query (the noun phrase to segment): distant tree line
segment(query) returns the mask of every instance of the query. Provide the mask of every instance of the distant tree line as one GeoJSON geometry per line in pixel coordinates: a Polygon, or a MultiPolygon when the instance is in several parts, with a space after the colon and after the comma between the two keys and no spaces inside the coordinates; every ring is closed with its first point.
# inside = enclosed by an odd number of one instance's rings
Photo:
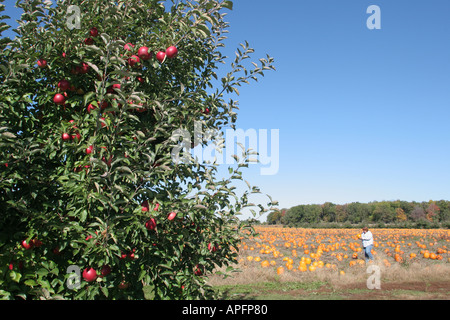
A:
{"type": "Polygon", "coordinates": [[[411,202],[398,200],[396,201],[377,201],[366,203],[354,202],[342,205],[329,202],[322,204],[312,204],[300,205],[270,213],[267,218],[267,224],[280,224],[288,226],[336,226],[369,225],[381,227],[391,226],[400,227],[418,227],[423,228],[432,227],[450,227],[450,201],[445,200],[422,202],[411,202]]]}

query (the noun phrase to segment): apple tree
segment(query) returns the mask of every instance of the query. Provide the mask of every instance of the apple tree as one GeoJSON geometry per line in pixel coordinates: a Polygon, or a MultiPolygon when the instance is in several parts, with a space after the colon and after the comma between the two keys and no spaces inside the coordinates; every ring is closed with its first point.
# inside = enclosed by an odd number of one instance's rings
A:
{"type": "MultiPolygon", "coordinates": [[[[252,193],[259,193],[258,188],[249,186],[242,195],[237,192],[236,184],[243,181],[242,169],[247,166],[249,153],[245,151],[229,169],[229,176],[219,178],[217,165],[200,162],[190,156],[190,161],[174,161],[173,150],[181,143],[174,133],[181,128],[192,132],[195,122],[201,123],[203,128],[219,130],[235,126],[238,108],[233,96],[239,94],[238,87],[274,69],[272,57],[260,59],[249,67],[245,65],[253,51],[245,41],[238,49],[225,73],[222,66],[228,63],[223,51],[228,25],[224,18],[233,5],[229,0],[188,0],[176,1],[138,0],[60,1],[18,0],[15,5],[23,10],[14,38],[0,37],[0,238],[0,297],[6,299],[182,299],[211,298],[215,293],[207,284],[208,275],[235,269],[238,243],[253,230],[238,218],[244,209],[253,206],[249,200],[252,193]]],[[[10,27],[1,22],[0,34],[10,27]]],[[[276,205],[268,196],[268,206],[276,205]]],[[[258,211],[267,209],[259,204],[258,211]]]]}

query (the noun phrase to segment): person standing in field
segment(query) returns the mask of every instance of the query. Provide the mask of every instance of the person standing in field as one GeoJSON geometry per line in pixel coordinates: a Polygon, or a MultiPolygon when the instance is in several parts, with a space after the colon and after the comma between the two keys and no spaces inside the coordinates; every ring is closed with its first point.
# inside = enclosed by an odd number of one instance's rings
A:
{"type": "Polygon", "coordinates": [[[371,252],[374,243],[373,242],[373,236],[371,232],[372,231],[369,231],[367,227],[364,227],[362,230],[361,237],[363,248],[364,248],[365,258],[366,263],[370,261],[368,260],[372,260],[373,262],[373,256],[371,252]]]}

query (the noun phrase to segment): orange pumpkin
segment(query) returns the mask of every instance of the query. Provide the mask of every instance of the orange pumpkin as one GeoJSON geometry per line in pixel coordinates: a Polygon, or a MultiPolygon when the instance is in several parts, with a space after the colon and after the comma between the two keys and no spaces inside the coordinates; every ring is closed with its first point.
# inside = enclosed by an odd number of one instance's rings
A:
{"type": "Polygon", "coordinates": [[[307,265],[305,263],[301,263],[298,268],[299,271],[303,272],[307,271],[307,265]]]}
{"type": "Polygon", "coordinates": [[[394,255],[395,262],[396,261],[400,263],[403,262],[403,259],[401,255],[397,253],[394,255]]]}
{"type": "Polygon", "coordinates": [[[264,267],[269,267],[270,265],[269,261],[267,260],[265,260],[261,262],[261,266],[264,267]]]}
{"type": "Polygon", "coordinates": [[[284,268],[280,266],[280,267],[277,268],[277,274],[280,275],[284,273],[284,268]]]}

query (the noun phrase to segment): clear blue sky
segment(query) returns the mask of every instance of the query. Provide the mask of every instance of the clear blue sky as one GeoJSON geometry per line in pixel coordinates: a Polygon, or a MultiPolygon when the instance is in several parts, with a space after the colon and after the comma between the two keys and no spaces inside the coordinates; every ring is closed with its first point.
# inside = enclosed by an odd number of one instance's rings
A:
{"type": "Polygon", "coordinates": [[[392,200],[422,201],[448,199],[450,194],[450,0],[415,1],[351,0],[340,1],[330,0],[290,1],[247,0],[234,2],[234,10],[227,16],[230,23],[229,49],[235,48],[238,43],[247,40],[256,51],[255,58],[263,57],[267,53],[275,58],[276,72],[268,72],[261,81],[241,89],[238,127],[245,129],[251,128],[280,129],[280,170],[275,176],[261,176],[258,170],[250,170],[252,176],[248,179],[280,202],[280,207],[289,207],[300,204],[332,202],[341,203],[392,200]],[[372,3],[381,8],[381,30],[369,30],[365,24],[370,15],[365,12],[372,3]]]}
{"type": "MultiPolygon", "coordinates": [[[[392,200],[422,201],[448,199],[450,194],[450,0],[371,0],[312,0],[304,1],[234,0],[234,10],[229,12],[230,32],[225,51],[232,57],[239,44],[247,40],[255,50],[254,59],[262,58],[267,53],[275,58],[276,72],[270,71],[258,82],[241,88],[238,129],[279,129],[280,137],[279,171],[276,175],[264,176],[260,174],[260,167],[251,166],[245,178],[279,201],[282,208],[302,204],[331,202],[340,203],[392,200]],[[369,30],[365,24],[370,15],[365,12],[369,5],[378,5],[381,10],[381,30],[369,30]]],[[[6,0],[7,14],[14,15],[8,9],[15,1],[6,0]]]]}

